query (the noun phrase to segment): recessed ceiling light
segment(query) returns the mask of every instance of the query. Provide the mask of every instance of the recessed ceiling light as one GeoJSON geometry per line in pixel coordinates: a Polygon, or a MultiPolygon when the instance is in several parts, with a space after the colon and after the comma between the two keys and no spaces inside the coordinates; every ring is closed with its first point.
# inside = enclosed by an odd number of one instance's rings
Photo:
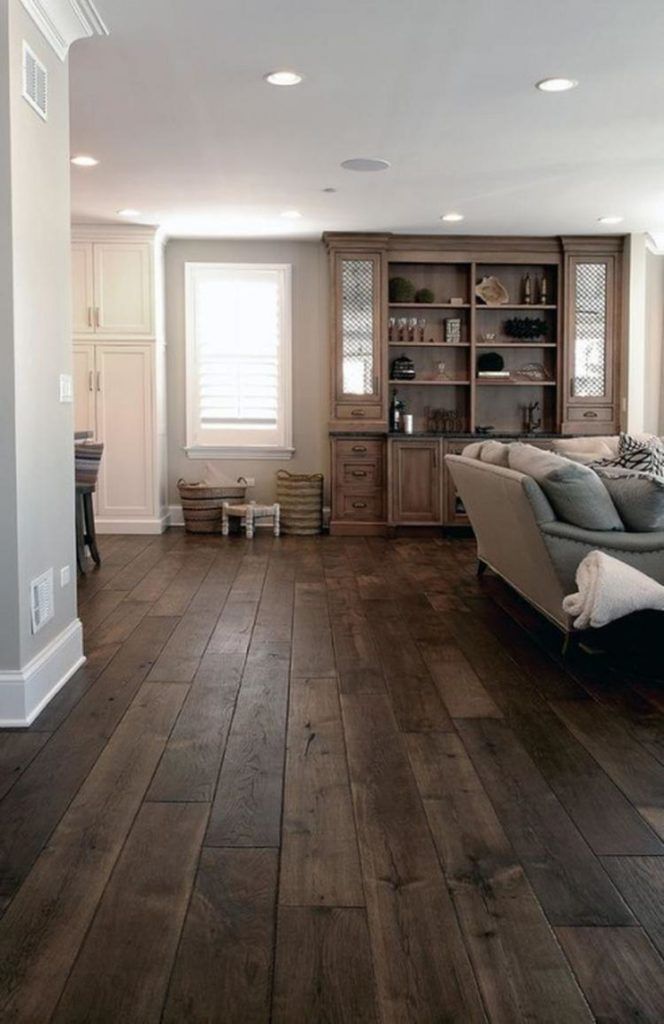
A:
{"type": "Polygon", "coordinates": [[[333,187],[326,187],[321,190],[325,193],[336,193],[337,189],[333,187]]]}
{"type": "Polygon", "coordinates": [[[547,92],[562,92],[570,90],[574,88],[578,85],[578,81],[572,79],[560,77],[550,77],[537,82],[536,86],[539,90],[547,92]]]}
{"type": "Polygon", "coordinates": [[[281,213],[281,217],[285,219],[292,220],[296,220],[301,219],[302,215],[299,211],[293,209],[291,210],[286,210],[281,213]]]}
{"type": "Polygon", "coordinates": [[[622,222],[623,217],[618,215],[606,215],[598,218],[598,223],[610,225],[615,224],[622,222]]]}
{"type": "Polygon", "coordinates": [[[285,70],[276,70],[265,75],[265,80],[270,84],[277,86],[293,86],[299,84],[304,77],[295,71],[285,70]]]}
{"type": "Polygon", "coordinates": [[[348,170],[363,172],[373,172],[385,170],[390,167],[390,163],[384,159],[366,158],[352,158],[342,162],[341,167],[348,170]]]}
{"type": "Polygon", "coordinates": [[[460,213],[456,212],[450,212],[443,215],[440,219],[446,222],[458,222],[464,220],[464,215],[460,213]]]}
{"type": "Polygon", "coordinates": [[[117,211],[117,215],[124,217],[129,217],[128,218],[140,216],[140,211],[136,209],[132,208],[124,208],[117,211]]]}
{"type": "Polygon", "coordinates": [[[71,159],[71,163],[80,167],[92,167],[98,165],[99,161],[95,158],[89,155],[85,155],[81,154],[76,156],[71,159]]]}

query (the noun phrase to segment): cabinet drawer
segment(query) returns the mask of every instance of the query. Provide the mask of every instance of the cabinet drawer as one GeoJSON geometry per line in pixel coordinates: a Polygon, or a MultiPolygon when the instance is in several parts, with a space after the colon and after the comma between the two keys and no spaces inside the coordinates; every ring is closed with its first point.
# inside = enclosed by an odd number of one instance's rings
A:
{"type": "Polygon", "coordinates": [[[612,422],[614,418],[614,412],[613,407],[609,406],[605,407],[593,407],[591,408],[578,406],[580,407],[568,407],[567,412],[567,419],[572,422],[581,422],[585,423],[600,422],[612,422]]]}
{"type": "Polygon", "coordinates": [[[349,491],[336,491],[334,498],[333,518],[339,519],[363,521],[368,522],[384,520],[384,505],[382,493],[364,494],[353,493],[349,491]]]}
{"type": "Polygon", "coordinates": [[[362,461],[367,459],[382,460],[384,441],[373,439],[358,438],[356,439],[338,439],[334,441],[335,456],[340,466],[342,462],[347,462],[351,460],[362,461]]]}
{"type": "Polygon", "coordinates": [[[383,477],[382,468],[382,460],[366,459],[361,462],[350,460],[340,460],[337,464],[336,480],[344,489],[351,488],[358,490],[371,490],[381,486],[383,477]]]}
{"type": "Polygon", "coordinates": [[[380,404],[355,405],[337,404],[336,409],[336,418],[340,420],[344,420],[360,422],[364,420],[382,420],[382,408],[380,404]]]}

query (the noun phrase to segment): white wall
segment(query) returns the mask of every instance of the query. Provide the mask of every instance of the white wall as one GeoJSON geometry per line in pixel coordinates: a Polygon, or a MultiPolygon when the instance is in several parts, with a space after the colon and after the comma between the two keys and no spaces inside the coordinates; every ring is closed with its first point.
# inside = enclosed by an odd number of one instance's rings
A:
{"type": "Polygon", "coordinates": [[[640,233],[629,236],[629,262],[627,362],[627,391],[628,405],[627,426],[630,431],[664,434],[663,376],[664,364],[662,353],[664,318],[664,256],[655,251],[648,234],[640,233]]]}
{"type": "Polygon", "coordinates": [[[648,249],[646,255],[645,324],[645,351],[644,370],[645,374],[644,395],[644,430],[664,436],[664,404],[663,400],[664,388],[664,361],[662,351],[664,340],[664,255],[648,249]]]}
{"type": "Polygon", "coordinates": [[[249,495],[259,501],[274,499],[276,471],[281,468],[294,472],[323,472],[329,482],[329,449],[327,429],[329,400],[328,291],[326,253],[322,243],[284,241],[174,240],[167,243],[165,272],[168,395],[169,503],[178,505],[177,480],[181,477],[191,481],[205,478],[235,480],[240,475],[255,477],[257,484],[249,495]],[[188,459],[183,449],[185,442],[185,337],[184,264],[194,262],[244,262],[291,263],[293,270],[293,377],[294,457],[289,460],[216,460],[208,462],[188,459]]]}

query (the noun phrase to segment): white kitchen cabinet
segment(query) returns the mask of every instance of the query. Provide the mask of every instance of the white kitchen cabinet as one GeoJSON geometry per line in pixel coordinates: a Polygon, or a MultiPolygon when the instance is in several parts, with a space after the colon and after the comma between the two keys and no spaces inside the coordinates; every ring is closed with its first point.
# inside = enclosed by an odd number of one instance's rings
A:
{"type": "Polygon", "coordinates": [[[73,361],[74,413],[74,428],[76,432],[95,431],[95,357],[94,346],[88,343],[74,344],[73,361]]]}
{"type": "Polygon", "coordinates": [[[72,288],[72,309],[73,331],[75,335],[85,335],[94,333],[94,317],[93,248],[91,243],[85,242],[73,242],[71,252],[72,288]]]}
{"type": "Polygon", "coordinates": [[[97,242],[75,239],[71,246],[73,330],[75,336],[94,334],[115,337],[154,336],[154,323],[153,246],[147,241],[119,240],[97,242]]]}

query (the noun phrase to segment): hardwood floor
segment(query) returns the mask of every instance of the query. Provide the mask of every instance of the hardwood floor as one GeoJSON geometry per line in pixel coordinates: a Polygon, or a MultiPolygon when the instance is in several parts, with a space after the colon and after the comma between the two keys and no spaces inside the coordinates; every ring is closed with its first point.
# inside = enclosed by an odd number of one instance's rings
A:
{"type": "Polygon", "coordinates": [[[664,1021],[664,684],[615,670],[609,659],[578,652],[563,662],[557,633],[498,579],[474,576],[474,544],[465,539],[289,538],[193,537],[175,529],[160,537],[103,537],[103,567],[80,582],[79,602],[89,660],[28,730],[0,733],[0,1020],[36,1024],[201,1024],[409,1022],[416,1024],[650,1022],[664,1021]]]}

